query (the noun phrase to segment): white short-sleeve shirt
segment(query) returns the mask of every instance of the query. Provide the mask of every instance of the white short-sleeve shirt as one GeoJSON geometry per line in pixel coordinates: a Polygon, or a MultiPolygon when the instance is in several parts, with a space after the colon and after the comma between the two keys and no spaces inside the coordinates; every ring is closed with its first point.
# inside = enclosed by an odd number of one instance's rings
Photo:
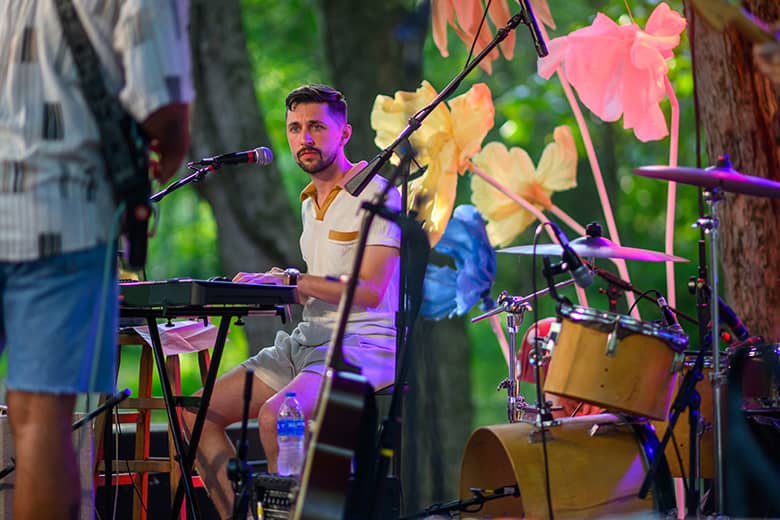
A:
{"type": "MultiPolygon", "coordinates": [[[[313,185],[309,185],[302,193],[302,214],[303,230],[300,240],[300,247],[307,266],[307,273],[320,276],[337,276],[350,273],[354,259],[363,217],[365,212],[360,205],[365,201],[375,201],[377,194],[382,192],[387,185],[387,180],[376,175],[358,197],[353,196],[340,186],[334,187],[320,208],[316,202],[317,197],[313,185]]],[[[361,336],[370,342],[372,337],[395,337],[395,313],[398,307],[398,267],[397,262],[392,278],[379,304],[375,308],[355,307],[351,310],[347,332],[361,336]]],[[[303,321],[332,329],[338,323],[338,305],[313,298],[304,304],[303,321]]],[[[399,248],[401,232],[399,226],[380,217],[375,217],[369,231],[367,245],[399,248]]],[[[395,210],[400,209],[401,200],[398,188],[390,187],[385,205],[395,210]]],[[[355,165],[346,175],[347,179],[365,166],[365,161],[355,165]]],[[[304,322],[303,331],[307,330],[304,322]]]]}

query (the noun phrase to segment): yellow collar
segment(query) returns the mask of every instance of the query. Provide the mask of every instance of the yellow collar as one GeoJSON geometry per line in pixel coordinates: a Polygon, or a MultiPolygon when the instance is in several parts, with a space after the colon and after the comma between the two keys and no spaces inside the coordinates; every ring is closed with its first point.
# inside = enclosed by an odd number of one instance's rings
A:
{"type": "Polygon", "coordinates": [[[313,183],[309,183],[300,194],[300,198],[301,202],[305,201],[307,198],[311,198],[315,209],[316,219],[320,221],[324,220],[325,213],[335,199],[339,192],[343,190],[342,185],[334,185],[331,189],[321,207],[318,202],[317,190],[313,183]]]}

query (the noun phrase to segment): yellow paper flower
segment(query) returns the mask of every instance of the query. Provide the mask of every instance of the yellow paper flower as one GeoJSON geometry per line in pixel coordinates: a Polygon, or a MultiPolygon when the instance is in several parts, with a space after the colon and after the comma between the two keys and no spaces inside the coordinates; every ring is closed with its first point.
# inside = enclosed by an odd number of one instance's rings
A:
{"type": "MultiPolygon", "coordinates": [[[[512,148],[508,151],[504,144],[496,142],[488,143],[472,160],[476,166],[513,192],[542,210],[548,210],[552,208],[551,196],[553,192],[566,190],[576,186],[577,152],[571,130],[566,126],[558,126],[554,132],[554,142],[546,145],[537,168],[535,167],[528,153],[522,148],[512,148]]],[[[518,204],[477,176],[473,176],[471,181],[472,201],[482,215],[488,220],[487,231],[491,244],[495,246],[509,244],[530,224],[535,220],[534,216],[518,204]]]]}
{"type": "MultiPolygon", "coordinates": [[[[428,166],[426,174],[410,183],[410,206],[417,210],[418,216],[428,234],[432,246],[436,244],[443,233],[452,213],[455,199],[458,173],[463,173],[467,170],[470,158],[479,151],[484,138],[493,125],[494,111],[491,92],[485,84],[475,84],[468,92],[451,100],[448,107],[441,103],[423,122],[421,126],[410,138],[411,144],[417,154],[416,159],[419,164],[428,166]]],[[[376,133],[375,142],[381,149],[391,144],[407,124],[410,117],[433,100],[438,92],[425,80],[416,92],[397,92],[394,97],[377,96],[371,115],[371,124],[376,133]]]]}

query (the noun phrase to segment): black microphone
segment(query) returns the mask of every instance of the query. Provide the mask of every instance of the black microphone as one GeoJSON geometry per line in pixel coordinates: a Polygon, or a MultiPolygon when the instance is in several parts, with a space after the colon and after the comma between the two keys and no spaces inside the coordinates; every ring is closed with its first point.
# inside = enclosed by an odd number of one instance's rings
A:
{"type": "Polygon", "coordinates": [[[537,54],[540,57],[544,57],[548,55],[548,50],[545,42],[542,36],[535,16],[528,0],[518,0],[522,10],[523,22],[529,27],[537,54]]]}
{"type": "Polygon", "coordinates": [[[566,265],[566,269],[570,271],[573,279],[578,286],[584,289],[591,285],[593,280],[591,273],[584,264],[582,260],[572,248],[566,235],[556,224],[549,222],[554,231],[562,248],[562,260],[566,265]]]}
{"type": "Polygon", "coordinates": [[[225,165],[230,165],[252,163],[257,163],[262,166],[270,164],[273,159],[273,153],[268,147],[258,147],[252,150],[240,152],[229,153],[203,159],[188,163],[188,166],[211,166],[215,169],[225,165]]]}
{"type": "Polygon", "coordinates": [[[656,301],[658,306],[662,313],[664,320],[669,328],[677,332],[683,333],[683,330],[678,320],[674,311],[670,307],[664,297],[659,295],[656,301]]]}
{"type": "Polygon", "coordinates": [[[722,298],[718,295],[718,309],[720,318],[729,328],[740,341],[744,341],[750,336],[749,332],[745,326],[732,308],[724,302],[722,298]]]}

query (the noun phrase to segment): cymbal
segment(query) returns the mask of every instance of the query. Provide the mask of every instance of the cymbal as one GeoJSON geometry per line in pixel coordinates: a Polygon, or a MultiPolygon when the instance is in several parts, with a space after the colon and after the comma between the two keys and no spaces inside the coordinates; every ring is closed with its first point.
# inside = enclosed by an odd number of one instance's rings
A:
{"type": "MultiPolygon", "coordinates": [[[[687,259],[655,251],[619,246],[608,239],[600,236],[588,236],[575,239],[570,242],[572,249],[580,256],[586,258],[603,258],[633,260],[652,262],[687,262],[687,259]]],[[[557,244],[541,244],[536,246],[536,254],[540,256],[562,256],[562,247],[557,244]]],[[[497,250],[496,252],[523,255],[533,255],[534,245],[509,247],[497,250]]]]}
{"type": "Polygon", "coordinates": [[[633,169],[635,174],[646,177],[665,180],[707,188],[719,188],[724,191],[763,197],[780,198],[780,183],[769,179],[745,175],[728,166],[718,166],[702,169],[687,167],[653,166],[646,166],[633,169]]]}

